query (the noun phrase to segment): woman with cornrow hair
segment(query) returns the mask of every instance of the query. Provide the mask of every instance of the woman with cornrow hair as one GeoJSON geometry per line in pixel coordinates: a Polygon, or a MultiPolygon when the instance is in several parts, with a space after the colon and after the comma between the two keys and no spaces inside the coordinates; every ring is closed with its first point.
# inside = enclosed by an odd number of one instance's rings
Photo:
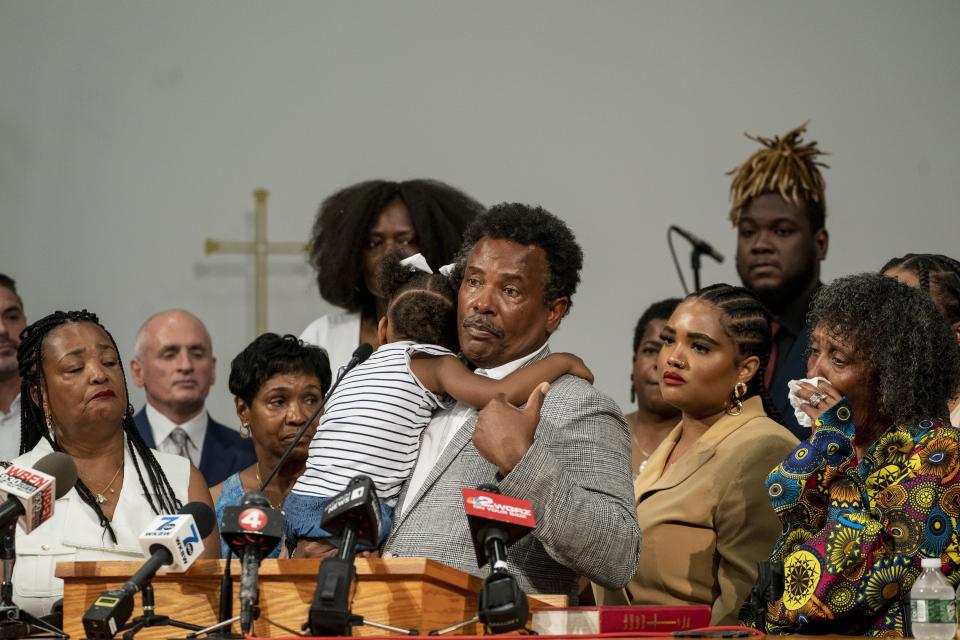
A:
{"type": "Polygon", "coordinates": [[[594,589],[600,604],[648,604],[667,605],[704,604],[711,607],[711,625],[732,624],[756,577],[757,562],[766,558],[781,528],[768,502],[763,483],[768,473],[797,443],[797,438],[773,419],[777,414],[763,387],[763,367],[769,357],[771,340],[770,321],[764,306],[747,289],[719,283],[691,294],[678,305],[663,328],[657,366],[663,400],[681,409],[680,422],[655,450],[634,484],[638,521],[644,536],[637,570],[625,593],[594,589]]]}
{"type": "MultiPolygon", "coordinates": [[[[27,327],[17,353],[22,385],[21,456],[13,462],[28,467],[53,450],[69,454],[77,465],[78,477],[75,487],[57,502],[53,516],[44,526],[28,534],[17,529],[17,560],[14,572],[14,598],[21,607],[36,615],[44,615],[63,592],[63,582],[54,576],[56,562],[104,560],[136,560],[143,556],[137,537],[156,515],[176,513],[184,502],[201,501],[213,506],[204,477],[183,458],[149,450],[134,425],[121,359],[114,340],[95,315],[85,311],[56,312],[27,327]]],[[[205,541],[204,557],[219,557],[218,533],[215,529],[205,541]]]]}
{"type": "MultiPolygon", "coordinates": [[[[903,257],[891,259],[881,270],[884,275],[895,278],[907,285],[920,288],[930,295],[938,309],[946,320],[956,338],[960,343],[960,262],[945,255],[931,254],[907,254],[903,257]]],[[[950,421],[955,426],[960,426],[960,389],[950,402],[950,421]]]]}

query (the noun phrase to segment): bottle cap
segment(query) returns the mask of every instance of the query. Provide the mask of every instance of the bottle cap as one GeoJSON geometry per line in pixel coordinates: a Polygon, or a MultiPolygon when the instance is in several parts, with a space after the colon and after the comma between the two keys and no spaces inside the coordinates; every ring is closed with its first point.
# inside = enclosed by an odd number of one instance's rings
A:
{"type": "Polygon", "coordinates": [[[939,569],[943,566],[940,558],[921,558],[921,568],[934,568],[939,569]]]}

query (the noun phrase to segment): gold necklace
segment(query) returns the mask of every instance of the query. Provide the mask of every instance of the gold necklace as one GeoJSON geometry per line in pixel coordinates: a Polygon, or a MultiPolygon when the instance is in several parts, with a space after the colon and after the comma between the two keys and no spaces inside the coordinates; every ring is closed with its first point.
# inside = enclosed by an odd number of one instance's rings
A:
{"type": "MultiPolygon", "coordinates": [[[[257,461],[255,473],[257,484],[256,490],[259,491],[262,484],[262,482],[259,471],[259,461],[257,461]]],[[[274,505],[270,499],[269,493],[267,491],[267,487],[264,487],[262,491],[264,495],[268,498],[271,508],[276,509],[282,508],[283,500],[281,500],[280,507],[274,505]]]]}
{"type": "Polygon", "coordinates": [[[112,487],[124,465],[124,460],[121,460],[121,465],[120,465],[108,484],[99,493],[95,493],[94,496],[97,503],[102,505],[107,502],[108,498],[103,494],[109,490],[111,494],[115,494],[116,492],[112,487]]]}

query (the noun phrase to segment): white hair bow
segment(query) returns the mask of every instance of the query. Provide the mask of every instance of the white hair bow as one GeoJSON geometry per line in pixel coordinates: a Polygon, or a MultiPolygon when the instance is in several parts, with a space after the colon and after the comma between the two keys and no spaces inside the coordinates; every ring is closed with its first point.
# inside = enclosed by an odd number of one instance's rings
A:
{"type": "MultiPolygon", "coordinates": [[[[416,253],[400,261],[400,265],[407,267],[412,271],[420,271],[429,274],[435,273],[430,267],[425,258],[421,253],[416,253]]],[[[439,268],[439,273],[449,278],[455,266],[455,263],[450,263],[439,268]]]]}

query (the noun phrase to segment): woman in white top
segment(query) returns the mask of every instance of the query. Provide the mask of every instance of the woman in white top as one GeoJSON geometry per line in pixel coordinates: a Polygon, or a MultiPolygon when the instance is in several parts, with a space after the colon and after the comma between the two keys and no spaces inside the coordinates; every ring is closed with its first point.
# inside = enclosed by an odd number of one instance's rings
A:
{"type": "MultiPolygon", "coordinates": [[[[212,506],[209,491],[202,475],[183,458],[152,451],[146,446],[134,424],[119,353],[112,337],[91,312],[56,312],[27,327],[18,350],[22,395],[21,456],[15,462],[28,466],[51,451],[65,452],[73,458],[79,475],[75,487],[56,503],[52,519],[29,534],[16,530],[17,560],[14,573],[14,599],[27,611],[42,616],[63,592],[62,581],[54,577],[56,562],[82,560],[135,560],[143,557],[137,537],[158,513],[176,513],[183,502],[200,501],[212,506]]],[[[216,528],[205,541],[204,557],[219,558],[216,528]]]]}
{"type": "Polygon", "coordinates": [[[314,222],[310,244],[310,260],[316,272],[320,296],[329,303],[343,309],[320,317],[309,325],[299,337],[306,342],[327,349],[333,374],[348,361],[355,348],[362,342],[378,347],[377,325],[385,310],[385,301],[379,291],[376,280],[378,265],[386,254],[399,251],[405,255],[421,252],[431,266],[450,263],[460,246],[464,229],[484,207],[457,189],[438,181],[420,179],[399,182],[380,180],[365,181],[344,188],[324,199],[314,222]]]}

